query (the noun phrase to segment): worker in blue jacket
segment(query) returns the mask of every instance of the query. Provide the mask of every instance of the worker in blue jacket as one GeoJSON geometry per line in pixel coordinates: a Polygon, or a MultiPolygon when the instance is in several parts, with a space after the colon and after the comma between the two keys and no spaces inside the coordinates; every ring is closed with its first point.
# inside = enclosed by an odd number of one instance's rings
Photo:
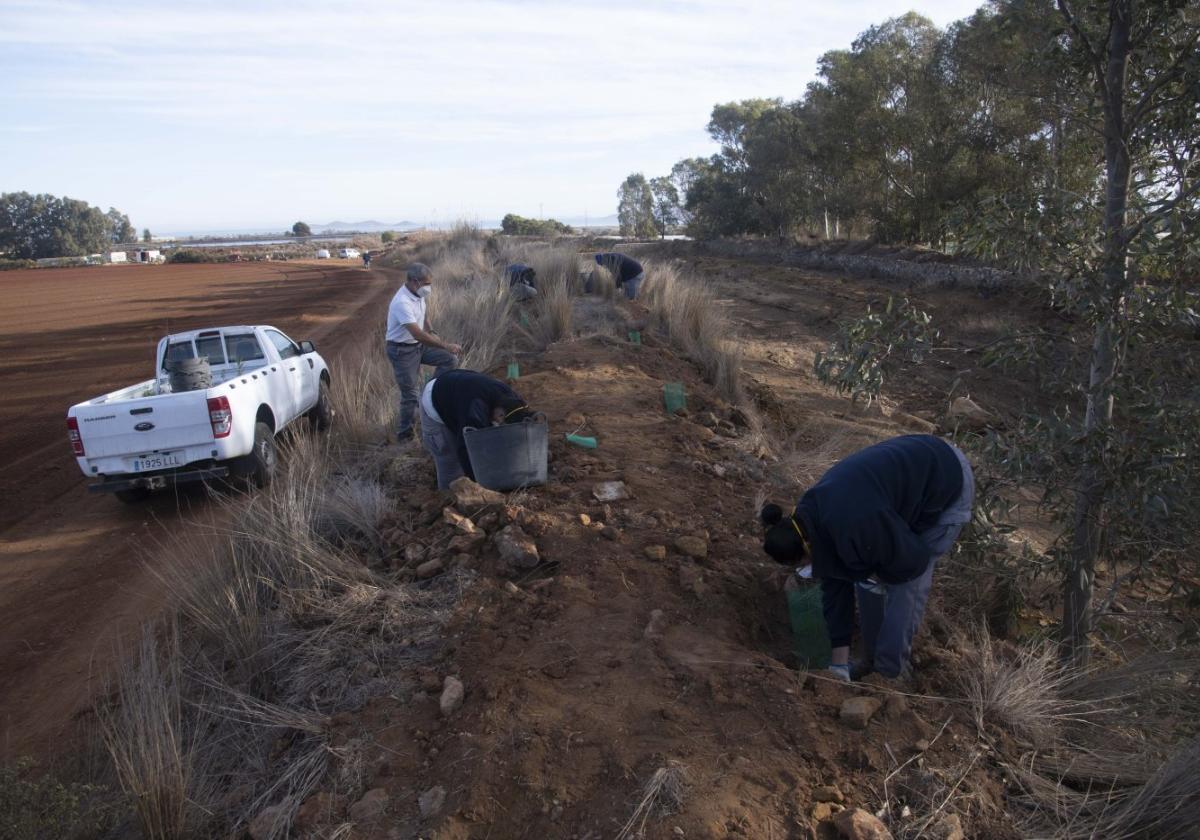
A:
{"type": "Polygon", "coordinates": [[[640,262],[626,255],[618,253],[596,253],[595,262],[599,265],[608,269],[614,276],[617,288],[623,291],[627,299],[634,301],[644,280],[644,269],[640,262]]]}
{"type": "Polygon", "coordinates": [[[761,512],[767,530],[763,548],[775,561],[789,565],[811,564],[812,576],[821,580],[823,609],[832,648],[830,673],[845,682],[875,671],[889,679],[909,676],[912,640],[921,621],[938,559],[950,550],[965,524],[970,521],[974,494],[974,474],[964,454],[954,445],[931,435],[909,435],[886,440],[851,455],[834,465],[803,495],[792,514],[785,518],[778,506],[769,505],[761,512]],[[849,658],[856,599],[859,607],[863,654],[852,669],[849,658]]]}
{"type": "Polygon", "coordinates": [[[421,442],[434,458],[439,489],[446,489],[452,481],[464,475],[475,478],[463,433],[464,427],[485,428],[490,426],[523,421],[532,414],[525,401],[504,382],[471,370],[455,369],[440,374],[426,384],[421,395],[421,442]]]}

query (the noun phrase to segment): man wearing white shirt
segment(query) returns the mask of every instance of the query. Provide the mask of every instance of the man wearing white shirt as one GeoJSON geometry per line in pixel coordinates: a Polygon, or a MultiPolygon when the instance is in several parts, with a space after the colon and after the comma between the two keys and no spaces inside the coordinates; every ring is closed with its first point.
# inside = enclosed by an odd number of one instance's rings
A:
{"type": "Polygon", "coordinates": [[[431,292],[432,272],[425,264],[413,263],[407,269],[406,281],[393,298],[388,309],[386,336],[386,349],[400,393],[400,409],[397,430],[398,441],[402,443],[415,437],[413,427],[415,410],[419,400],[419,377],[421,364],[435,367],[435,377],[457,367],[457,354],[461,353],[461,346],[441,340],[431,329],[427,314],[427,301],[431,292]]]}

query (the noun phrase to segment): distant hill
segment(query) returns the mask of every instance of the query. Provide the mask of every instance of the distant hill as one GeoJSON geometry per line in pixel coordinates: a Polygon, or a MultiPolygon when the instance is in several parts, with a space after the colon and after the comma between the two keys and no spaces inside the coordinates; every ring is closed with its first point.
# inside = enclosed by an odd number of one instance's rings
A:
{"type": "Polygon", "coordinates": [[[354,222],[334,221],[324,224],[310,226],[314,233],[326,233],[336,231],[375,232],[413,230],[422,226],[412,221],[404,221],[393,223],[384,223],[372,220],[354,222]]]}

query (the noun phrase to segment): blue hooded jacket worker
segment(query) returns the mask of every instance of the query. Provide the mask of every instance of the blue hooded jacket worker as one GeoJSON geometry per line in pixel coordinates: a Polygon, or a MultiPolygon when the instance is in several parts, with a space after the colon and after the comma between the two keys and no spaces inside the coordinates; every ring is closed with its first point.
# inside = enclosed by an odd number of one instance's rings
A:
{"type": "Polygon", "coordinates": [[[849,655],[857,599],[862,635],[862,656],[852,670],[855,679],[874,671],[889,679],[908,677],[913,637],[922,619],[938,559],[948,552],[971,517],[975,481],[969,462],[956,446],[931,435],[907,435],[886,440],[851,455],[834,465],[802,496],[793,513],[785,518],[779,506],[767,505],[760,514],[768,527],[763,548],[775,561],[788,565],[811,563],[813,576],[821,581],[823,610],[832,648],[830,673],[846,682],[853,678],[849,655]]]}
{"type": "Polygon", "coordinates": [[[425,448],[434,458],[439,490],[448,488],[451,482],[463,475],[475,479],[463,431],[466,427],[479,428],[525,421],[532,413],[525,401],[504,382],[471,370],[455,369],[438,375],[427,383],[421,395],[421,439],[425,448]]]}
{"type": "Polygon", "coordinates": [[[623,290],[626,298],[630,300],[636,299],[639,290],[644,280],[644,270],[642,264],[627,255],[617,253],[596,253],[595,262],[599,265],[609,270],[614,276],[617,288],[623,290]]]}

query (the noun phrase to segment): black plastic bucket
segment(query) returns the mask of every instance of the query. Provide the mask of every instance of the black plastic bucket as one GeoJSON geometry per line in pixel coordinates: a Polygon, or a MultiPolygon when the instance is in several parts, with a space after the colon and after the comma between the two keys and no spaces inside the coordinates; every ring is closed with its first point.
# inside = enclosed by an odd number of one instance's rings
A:
{"type": "Polygon", "coordinates": [[[539,414],[522,422],[478,429],[471,427],[463,428],[463,435],[477,483],[486,488],[498,491],[507,491],[546,483],[548,470],[548,426],[544,416],[539,414]]]}

